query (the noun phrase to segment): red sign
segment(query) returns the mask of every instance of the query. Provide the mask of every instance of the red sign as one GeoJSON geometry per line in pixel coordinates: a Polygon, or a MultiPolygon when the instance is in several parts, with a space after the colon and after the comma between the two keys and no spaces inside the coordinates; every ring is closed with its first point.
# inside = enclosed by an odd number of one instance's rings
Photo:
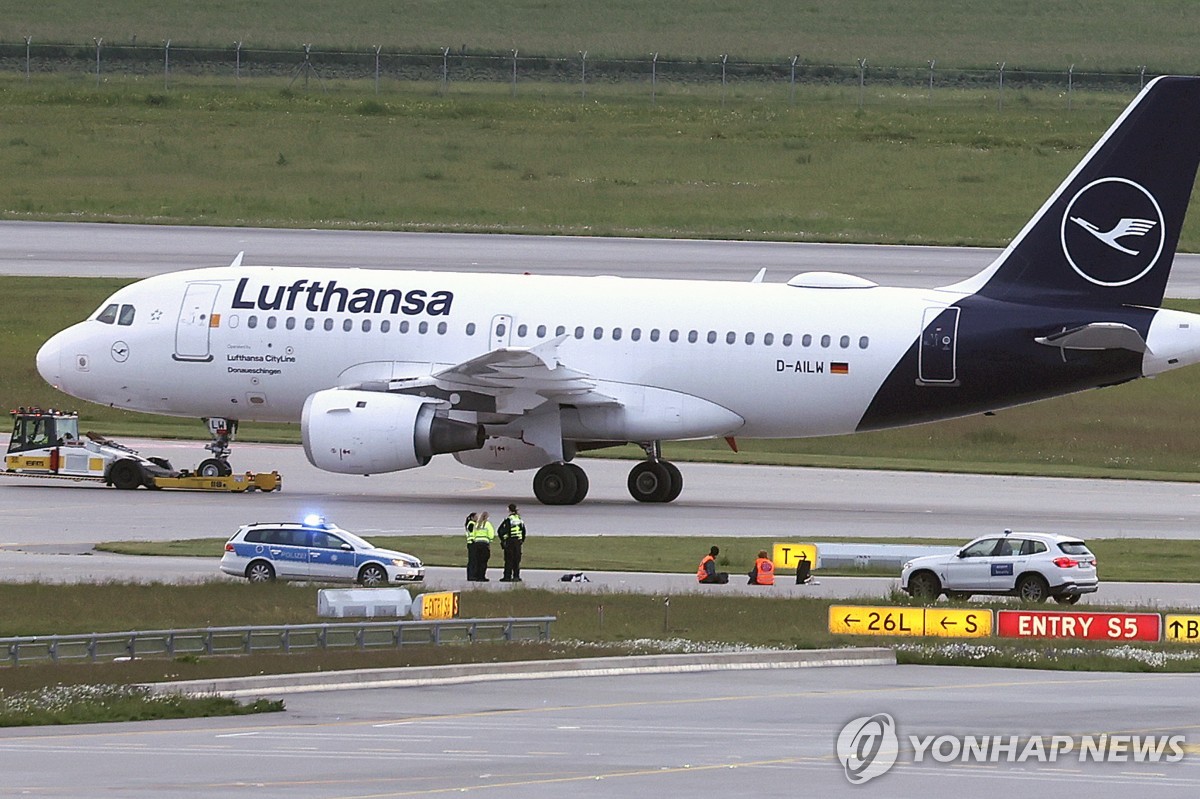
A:
{"type": "Polygon", "coordinates": [[[1161,637],[1161,615],[1151,613],[1115,613],[1000,610],[998,614],[997,634],[1001,637],[1014,638],[1059,638],[1089,640],[1127,641],[1159,641],[1161,637]]]}

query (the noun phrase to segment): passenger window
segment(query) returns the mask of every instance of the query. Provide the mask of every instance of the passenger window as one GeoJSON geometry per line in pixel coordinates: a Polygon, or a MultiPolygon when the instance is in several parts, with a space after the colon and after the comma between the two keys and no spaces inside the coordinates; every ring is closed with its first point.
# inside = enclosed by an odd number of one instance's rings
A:
{"type": "Polygon", "coordinates": [[[612,337],[614,341],[620,340],[622,336],[622,328],[617,327],[612,330],[612,337]]]}
{"type": "Polygon", "coordinates": [[[325,331],[332,331],[334,323],[332,318],[325,318],[323,326],[325,331]]]}
{"type": "Polygon", "coordinates": [[[476,324],[472,322],[467,324],[466,329],[466,334],[469,336],[473,336],[476,331],[476,324]]]}
{"type": "Polygon", "coordinates": [[[266,327],[269,329],[275,329],[277,322],[276,317],[267,317],[266,322],[266,327]]]}
{"type": "Polygon", "coordinates": [[[306,319],[304,325],[304,330],[310,331],[314,329],[315,325],[315,320],[311,317],[306,319]]]}
{"type": "Polygon", "coordinates": [[[506,335],[507,328],[504,323],[498,323],[495,329],[495,333],[497,337],[502,337],[506,335]]]}
{"type": "Polygon", "coordinates": [[[296,319],[293,317],[288,317],[285,322],[285,326],[287,330],[294,330],[296,323],[296,319]]]}
{"type": "Polygon", "coordinates": [[[806,348],[812,346],[813,337],[809,334],[803,334],[801,341],[802,346],[806,348]]]}
{"type": "Polygon", "coordinates": [[[418,324],[418,332],[423,335],[427,333],[429,328],[428,322],[423,321],[418,324]]]}
{"type": "Polygon", "coordinates": [[[694,330],[690,330],[688,334],[688,343],[696,343],[698,339],[698,331],[694,330]]]}
{"type": "Polygon", "coordinates": [[[448,326],[446,322],[440,322],[437,327],[437,332],[439,335],[443,335],[447,332],[448,326]]]}
{"type": "Polygon", "coordinates": [[[773,345],[774,339],[774,333],[765,333],[763,339],[763,343],[768,346],[773,345]]]}
{"type": "Polygon", "coordinates": [[[364,319],[361,324],[362,332],[369,332],[371,329],[371,320],[364,319]]]}
{"type": "Polygon", "coordinates": [[[1034,540],[1026,540],[1022,548],[1021,553],[1023,555],[1030,555],[1042,553],[1047,551],[1047,547],[1043,542],[1034,540]]]}
{"type": "Polygon", "coordinates": [[[584,328],[581,326],[576,326],[574,333],[574,337],[577,339],[582,339],[584,336],[584,328]]]}
{"type": "Polygon", "coordinates": [[[253,329],[257,327],[258,320],[256,315],[251,315],[247,317],[247,328],[253,329]]]}
{"type": "Polygon", "coordinates": [[[679,330],[672,329],[669,334],[669,340],[673,343],[679,341],[679,330]]]}
{"type": "Polygon", "coordinates": [[[103,309],[96,317],[97,321],[107,324],[112,324],[115,322],[118,310],[118,304],[110,304],[103,309]]]}
{"type": "Polygon", "coordinates": [[[565,335],[566,331],[566,327],[561,325],[556,328],[555,336],[561,336],[565,335]]]}
{"type": "Polygon", "coordinates": [[[751,332],[745,333],[745,343],[748,345],[753,345],[755,338],[755,334],[751,332]]]}
{"type": "Polygon", "coordinates": [[[869,345],[869,338],[866,336],[861,336],[859,340],[858,345],[860,349],[867,349],[869,345]]]}
{"type": "Polygon", "coordinates": [[[603,336],[603,328],[599,327],[596,327],[593,332],[593,338],[596,340],[600,340],[603,336]]]}
{"type": "Polygon", "coordinates": [[[343,321],[342,327],[344,332],[350,332],[353,326],[353,323],[351,319],[348,318],[343,321]]]}
{"type": "Polygon", "coordinates": [[[734,344],[736,341],[736,333],[731,331],[726,334],[726,344],[734,344]]]}
{"type": "Polygon", "coordinates": [[[983,540],[969,546],[960,553],[964,557],[983,557],[990,556],[996,548],[999,539],[992,538],[983,540]]]}
{"type": "Polygon", "coordinates": [[[843,335],[839,340],[839,344],[840,348],[847,349],[850,345],[850,336],[843,335]]]}
{"type": "Polygon", "coordinates": [[[536,336],[539,338],[543,338],[546,336],[547,330],[546,325],[538,325],[536,332],[536,336]]]}
{"type": "Polygon", "coordinates": [[[118,325],[123,326],[128,326],[133,323],[135,315],[135,310],[134,306],[126,304],[121,306],[120,313],[118,321],[118,325]]]}
{"type": "Polygon", "coordinates": [[[822,336],[820,341],[821,347],[826,348],[830,347],[831,341],[831,337],[827,334],[822,336]]]}
{"type": "Polygon", "coordinates": [[[650,331],[650,340],[653,342],[657,342],[660,337],[660,333],[659,329],[655,328],[650,331]]]}
{"type": "Polygon", "coordinates": [[[406,320],[402,320],[398,325],[398,332],[402,334],[406,334],[409,330],[410,326],[409,322],[406,320]]]}
{"type": "Polygon", "coordinates": [[[520,338],[526,338],[528,331],[528,326],[525,324],[520,324],[517,329],[517,336],[520,338]]]}
{"type": "Polygon", "coordinates": [[[390,321],[388,320],[381,321],[379,329],[381,333],[388,333],[390,330],[390,321]]]}
{"type": "Polygon", "coordinates": [[[640,328],[633,328],[630,333],[630,337],[632,341],[639,341],[641,337],[641,332],[640,328]]]}
{"type": "Polygon", "coordinates": [[[707,335],[706,339],[709,344],[715,343],[717,339],[717,333],[714,331],[709,331],[707,335]]]}
{"type": "Polygon", "coordinates": [[[790,332],[782,336],[782,342],[783,346],[788,347],[792,346],[793,340],[793,336],[790,332]]]}

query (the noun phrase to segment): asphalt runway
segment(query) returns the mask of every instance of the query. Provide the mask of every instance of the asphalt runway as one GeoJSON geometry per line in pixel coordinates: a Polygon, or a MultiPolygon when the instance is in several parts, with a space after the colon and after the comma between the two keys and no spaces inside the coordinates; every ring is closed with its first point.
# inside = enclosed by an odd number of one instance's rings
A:
{"type": "Polygon", "coordinates": [[[288,695],[284,714],[115,725],[0,730],[0,765],[6,795],[48,797],[239,796],[355,799],[456,794],[549,799],[572,797],[819,796],[953,796],[992,797],[1070,795],[1122,799],[1131,796],[1194,797],[1200,789],[1200,762],[1196,722],[1200,708],[1193,675],[1098,674],[941,667],[867,666],[504,681],[288,695]],[[928,752],[918,763],[910,737],[945,736],[1071,736],[1075,750],[1047,763],[1000,754],[996,762],[937,762],[928,752]],[[835,748],[840,730],[854,719],[883,712],[894,718],[899,750],[894,767],[860,788],[850,785],[835,748]],[[1176,736],[1180,762],[1134,762],[1128,751],[1115,762],[1079,761],[1082,737],[1103,735],[1176,736]]]}
{"type": "MultiPolygon", "coordinates": [[[[885,285],[919,287],[942,286],[965,278],[985,268],[1000,250],[977,248],[536,236],[271,229],[0,221],[0,274],[139,278],[184,269],[228,264],[242,250],[247,264],[511,272],[583,275],[607,274],[677,279],[748,280],[765,266],[767,282],[783,282],[804,271],[837,271],[858,275],[885,285]]],[[[1200,297],[1200,254],[1178,254],[1167,290],[1170,297],[1200,297]]]]}
{"type": "MultiPolygon", "coordinates": [[[[937,537],[956,543],[1005,529],[1051,531],[1095,538],[1192,538],[1200,528],[1200,484],[1135,481],[1068,479],[682,463],[685,489],[677,501],[662,505],[638,503],[627,494],[626,478],[635,461],[579,459],[592,484],[588,499],[578,506],[542,506],[532,497],[531,472],[494,472],[465,468],[448,456],[437,456],[427,467],[369,478],[325,473],[309,464],[297,445],[236,444],[231,460],[236,470],[279,471],[284,480],[281,493],[243,494],[143,490],[123,492],[94,483],[74,483],[32,478],[0,477],[0,509],[6,522],[0,529],[0,546],[72,546],[117,539],[163,540],[230,536],[242,523],[299,519],[313,512],[363,535],[459,534],[466,512],[488,510],[498,519],[510,501],[520,505],[533,535],[685,535],[760,536],[781,540],[816,540],[837,536],[879,536],[889,538],[937,537]]],[[[145,454],[166,457],[177,466],[195,465],[205,453],[199,441],[123,441],[145,454]]]]}

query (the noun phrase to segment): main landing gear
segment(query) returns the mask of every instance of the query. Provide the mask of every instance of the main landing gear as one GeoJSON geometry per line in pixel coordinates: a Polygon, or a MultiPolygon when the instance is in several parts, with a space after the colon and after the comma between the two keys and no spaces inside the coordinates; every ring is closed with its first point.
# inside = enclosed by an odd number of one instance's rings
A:
{"type": "MultiPolygon", "coordinates": [[[[679,496],[683,487],[683,479],[679,469],[674,464],[661,459],[661,447],[659,441],[641,444],[649,459],[638,464],[631,470],[627,484],[631,496],[639,502],[658,503],[671,502],[679,496]]],[[[578,466],[572,463],[551,463],[540,468],[533,479],[533,489],[538,500],[545,505],[571,505],[580,503],[587,495],[589,483],[586,473],[578,466]]]]}
{"type": "Polygon", "coordinates": [[[213,456],[202,461],[196,469],[196,474],[205,477],[224,477],[232,474],[232,468],[228,462],[228,456],[231,449],[231,442],[236,433],[239,420],[214,417],[202,419],[207,425],[209,431],[213,438],[213,442],[206,445],[205,449],[211,452],[213,456]]]}
{"type": "Polygon", "coordinates": [[[628,489],[632,497],[639,502],[658,503],[669,503],[679,496],[683,487],[683,480],[680,470],[671,462],[663,460],[661,456],[661,443],[657,441],[641,444],[649,460],[641,462],[631,470],[627,483],[628,489]]]}

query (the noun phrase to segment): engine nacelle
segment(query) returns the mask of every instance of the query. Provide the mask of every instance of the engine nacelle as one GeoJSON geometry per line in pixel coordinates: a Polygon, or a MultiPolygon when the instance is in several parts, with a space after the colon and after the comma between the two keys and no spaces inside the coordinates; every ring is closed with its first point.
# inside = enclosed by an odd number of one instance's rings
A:
{"type": "MultiPolygon", "coordinates": [[[[494,436],[488,438],[478,450],[456,452],[453,457],[461,463],[472,468],[502,471],[515,471],[533,469],[558,461],[556,457],[540,447],[509,437],[494,436]]],[[[569,460],[574,451],[569,442],[564,442],[564,453],[569,460]]]]}
{"type": "Polygon", "coordinates": [[[485,437],[482,426],[435,415],[436,401],[414,396],[345,389],[329,389],[310,394],[304,405],[301,422],[302,440],[309,462],[323,470],[347,474],[371,474],[403,470],[425,465],[433,455],[481,448],[485,437]]]}

